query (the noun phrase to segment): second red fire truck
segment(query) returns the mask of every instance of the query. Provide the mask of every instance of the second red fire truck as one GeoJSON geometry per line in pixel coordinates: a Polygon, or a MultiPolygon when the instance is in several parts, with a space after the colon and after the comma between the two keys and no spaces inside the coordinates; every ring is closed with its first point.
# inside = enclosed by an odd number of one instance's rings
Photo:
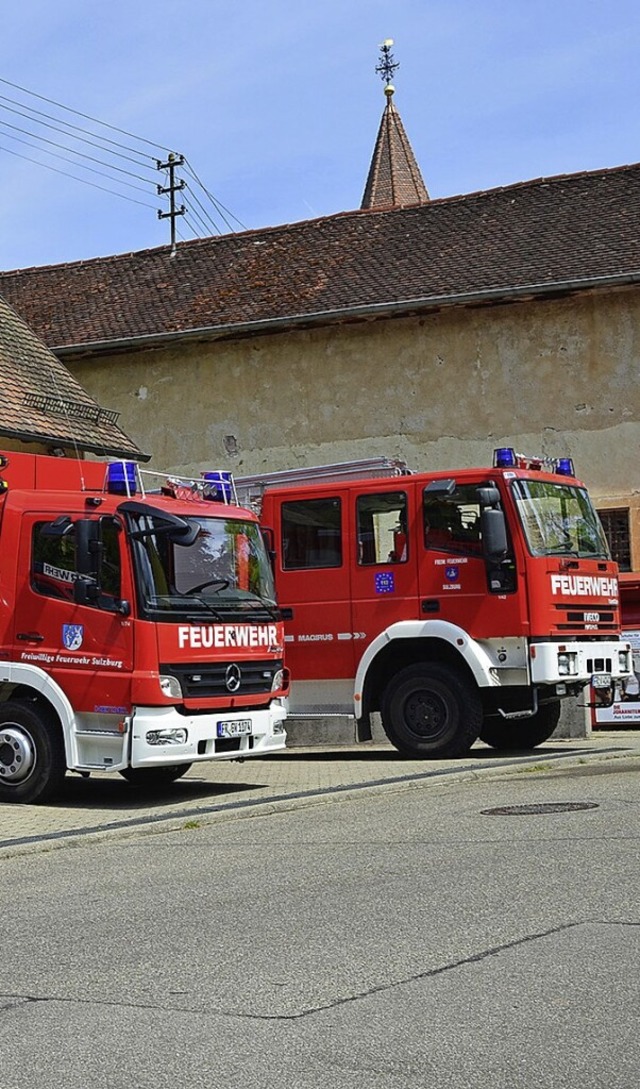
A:
{"type": "Polygon", "coordinates": [[[386,735],[400,751],[414,757],[448,757],[463,754],[479,737],[496,748],[532,748],[549,738],[558,724],[562,701],[573,696],[609,703],[632,674],[631,647],[620,636],[618,572],[586,488],[575,476],[571,459],[529,458],[507,448],[496,451],[492,467],[412,474],[400,463],[379,459],[243,478],[238,484],[244,500],[258,505],[263,529],[272,540],[278,600],[284,617],[287,661],[292,673],[291,713],[305,716],[354,715],[360,740],[371,738],[370,714],[380,711],[386,735]]]}

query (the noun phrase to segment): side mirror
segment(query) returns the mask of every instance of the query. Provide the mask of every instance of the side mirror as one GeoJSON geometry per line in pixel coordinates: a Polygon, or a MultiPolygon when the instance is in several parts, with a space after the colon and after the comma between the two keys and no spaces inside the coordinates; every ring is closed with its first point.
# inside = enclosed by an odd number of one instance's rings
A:
{"type": "Polygon", "coordinates": [[[81,519],[75,523],[76,556],[76,564],[78,572],[82,575],[90,576],[96,581],[99,577],[103,547],[101,539],[101,531],[99,522],[95,520],[81,519]]]}
{"type": "Polygon", "coordinates": [[[487,558],[494,560],[498,560],[504,557],[508,550],[508,543],[505,520],[503,512],[494,508],[484,508],[481,512],[481,528],[484,552],[487,558]]]}
{"type": "Polygon", "coordinates": [[[486,485],[477,489],[478,500],[481,507],[485,508],[493,507],[497,507],[500,502],[500,494],[497,488],[493,485],[486,485]]]}
{"type": "Polygon", "coordinates": [[[274,530],[269,527],[261,527],[260,531],[265,545],[272,569],[275,571],[276,552],[275,547],[275,537],[274,530]]]}

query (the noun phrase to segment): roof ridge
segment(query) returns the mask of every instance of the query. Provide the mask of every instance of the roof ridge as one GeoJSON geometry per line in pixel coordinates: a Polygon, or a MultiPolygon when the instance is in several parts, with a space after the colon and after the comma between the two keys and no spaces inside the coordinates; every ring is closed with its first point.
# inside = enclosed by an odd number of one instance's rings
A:
{"type": "MultiPolygon", "coordinates": [[[[539,177],[466,193],[430,198],[426,204],[405,205],[401,207],[388,205],[347,210],[298,221],[248,229],[244,231],[188,240],[178,243],[177,254],[216,244],[226,245],[233,241],[249,238],[253,235],[260,238],[280,234],[301,232],[314,225],[360,217],[412,214],[419,210],[424,213],[428,207],[439,207],[473,201],[496,194],[528,190],[545,185],[576,182],[591,177],[606,177],[640,171],[640,163],[630,163],[616,166],[539,177]]],[[[58,275],[67,270],[78,270],[109,266],[128,260],[139,260],[147,255],[166,253],[169,260],[174,260],[170,257],[171,247],[166,245],[74,261],[9,270],[0,270],[0,282],[11,280],[29,279],[35,274],[47,274],[58,275]]]]}

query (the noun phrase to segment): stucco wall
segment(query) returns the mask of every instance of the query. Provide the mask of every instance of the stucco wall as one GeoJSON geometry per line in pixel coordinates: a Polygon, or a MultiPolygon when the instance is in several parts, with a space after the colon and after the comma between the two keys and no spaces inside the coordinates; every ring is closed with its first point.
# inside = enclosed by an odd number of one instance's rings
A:
{"type": "Polygon", "coordinates": [[[486,463],[496,445],[511,445],[526,452],[571,456],[595,498],[613,504],[627,502],[637,488],[635,464],[640,433],[640,290],[629,289],[558,300],[443,311],[426,317],[376,321],[232,341],[213,342],[65,362],[97,402],[121,412],[120,425],[153,458],[150,467],[192,474],[208,467],[231,468],[238,474],[385,454],[403,458],[415,469],[486,463]]]}

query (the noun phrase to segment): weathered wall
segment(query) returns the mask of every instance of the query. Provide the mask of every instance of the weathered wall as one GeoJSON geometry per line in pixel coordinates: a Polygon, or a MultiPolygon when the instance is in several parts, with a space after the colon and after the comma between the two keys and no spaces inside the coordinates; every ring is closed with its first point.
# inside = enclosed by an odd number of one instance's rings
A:
{"type": "Polygon", "coordinates": [[[637,487],[634,466],[640,435],[640,290],[628,289],[569,298],[472,309],[451,309],[427,317],[377,321],[233,341],[207,343],[65,362],[98,403],[120,410],[123,429],[153,458],[150,467],[192,474],[208,467],[232,468],[237,474],[384,454],[401,457],[417,469],[486,463],[494,446],[511,445],[525,452],[570,455],[598,501],[627,504],[637,487]]]}

